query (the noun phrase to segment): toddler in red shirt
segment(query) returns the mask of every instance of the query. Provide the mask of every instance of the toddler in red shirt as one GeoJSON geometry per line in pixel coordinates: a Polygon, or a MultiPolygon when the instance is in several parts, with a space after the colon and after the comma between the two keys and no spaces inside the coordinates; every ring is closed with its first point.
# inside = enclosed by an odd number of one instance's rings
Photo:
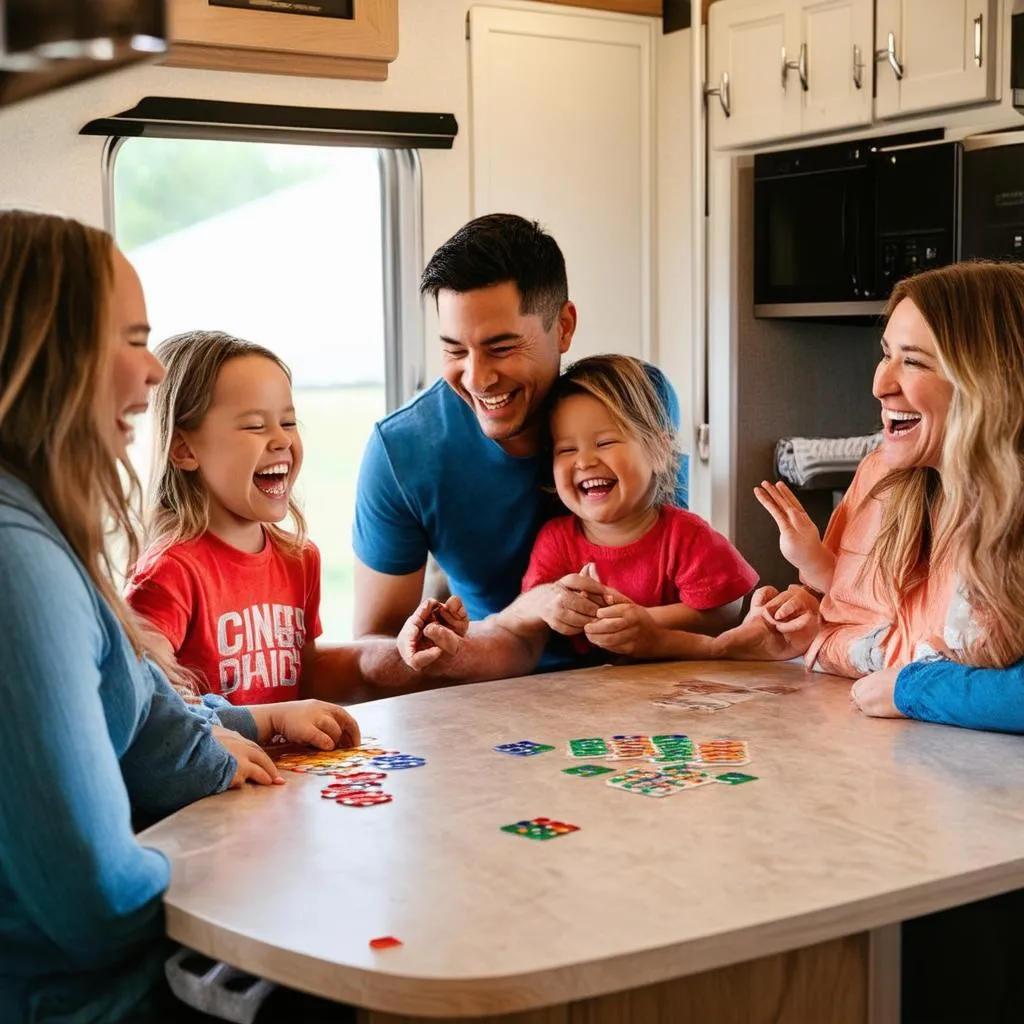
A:
{"type": "MultiPolygon", "coordinates": [[[[723,536],[694,514],[669,504],[674,491],[678,451],[671,423],[640,361],[619,354],[586,358],[571,365],[556,382],[550,396],[550,437],[555,491],[570,514],[547,521],[536,538],[520,595],[499,617],[503,626],[520,635],[544,628],[572,637],[580,652],[597,648],[637,658],[710,657],[708,638],[737,623],[741,602],[758,581],[756,572],[723,536]]],[[[430,632],[442,629],[465,635],[469,626],[455,597],[449,605],[436,608],[433,626],[418,609],[399,637],[399,648],[407,663],[416,669],[437,660],[430,632]]],[[[444,654],[453,654],[449,636],[444,654]]]]}
{"type": "Polygon", "coordinates": [[[156,454],[147,517],[148,549],[135,568],[127,592],[128,603],[163,637],[179,662],[204,690],[223,696],[233,704],[254,705],[295,699],[312,691],[315,668],[326,669],[314,642],[320,634],[320,555],[306,536],[305,520],[292,494],[303,456],[287,366],[269,350],[220,332],[196,331],[169,338],[155,350],[168,372],[154,395],[156,454]],[[291,532],[278,524],[290,516],[291,532]]]}

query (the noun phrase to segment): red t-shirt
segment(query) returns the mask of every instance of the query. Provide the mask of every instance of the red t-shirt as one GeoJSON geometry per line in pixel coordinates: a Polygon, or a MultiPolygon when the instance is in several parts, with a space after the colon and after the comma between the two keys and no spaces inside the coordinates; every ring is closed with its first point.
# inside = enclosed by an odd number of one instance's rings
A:
{"type": "Polygon", "coordinates": [[[577,573],[588,562],[594,563],[601,582],[621,592],[637,604],[647,608],[682,603],[696,610],[709,610],[729,603],[747,594],[756,584],[759,576],[727,539],[694,513],[671,506],[663,506],[656,524],[635,542],[622,546],[599,546],[587,540],[575,516],[563,516],[547,522],[537,535],[522,586],[524,592],[538,585],[553,582],[570,573],[577,573]]]}
{"type": "Polygon", "coordinates": [[[268,537],[262,551],[255,554],[239,551],[208,532],[198,539],[149,552],[140,560],[128,588],[127,603],[170,641],[182,666],[201,674],[211,690],[237,705],[259,704],[298,698],[301,672],[301,648],[320,635],[320,554],[314,544],[308,542],[301,555],[288,555],[268,537]]]}

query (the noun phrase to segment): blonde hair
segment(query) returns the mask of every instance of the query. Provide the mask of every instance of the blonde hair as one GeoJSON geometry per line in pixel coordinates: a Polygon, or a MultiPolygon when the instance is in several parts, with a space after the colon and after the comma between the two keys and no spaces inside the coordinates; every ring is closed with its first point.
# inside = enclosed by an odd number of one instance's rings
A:
{"type": "Polygon", "coordinates": [[[144,649],[134,616],[117,591],[111,543],[116,535],[124,536],[132,563],[139,549],[131,509],[138,496],[138,481],[130,465],[124,464],[127,488],[119,473],[118,460],[103,435],[97,410],[111,397],[112,299],[114,276],[114,243],[107,233],[59,216],[15,210],[0,210],[0,466],[29,485],[84,567],[86,573],[120,621],[137,655],[144,649]]]}
{"type": "Polygon", "coordinates": [[[549,410],[553,412],[560,401],[574,394],[588,395],[603,404],[623,430],[637,438],[654,466],[654,486],[653,501],[656,506],[671,504],[674,499],[680,455],[673,425],[665,408],[641,361],[624,355],[606,354],[581,359],[570,365],[558,378],[550,393],[549,410]]]}
{"type": "MultiPolygon", "coordinates": [[[[147,544],[159,549],[204,535],[209,525],[209,496],[199,472],[187,471],[175,466],[170,456],[176,430],[192,431],[199,427],[210,407],[218,374],[227,361],[246,356],[259,356],[275,363],[291,381],[291,374],[286,364],[267,348],[222,332],[197,330],[176,335],[163,341],[154,351],[166,368],[165,380],[155,389],[153,400],[154,426],[154,458],[146,512],[147,544]]],[[[265,524],[266,532],[276,544],[288,553],[298,554],[305,545],[307,532],[306,522],[294,497],[289,496],[288,511],[295,529],[289,531],[275,524],[265,524]]]]}
{"type": "Polygon", "coordinates": [[[898,283],[886,307],[887,316],[906,298],[918,309],[934,336],[940,370],[953,385],[938,474],[933,468],[919,467],[891,472],[875,487],[873,496],[887,495],[881,529],[868,558],[869,572],[880,578],[894,606],[927,577],[928,567],[953,559],[982,631],[964,657],[979,666],[1007,666],[1024,655],[1024,348],[1024,265],[969,261],[920,274],[898,283]]]}

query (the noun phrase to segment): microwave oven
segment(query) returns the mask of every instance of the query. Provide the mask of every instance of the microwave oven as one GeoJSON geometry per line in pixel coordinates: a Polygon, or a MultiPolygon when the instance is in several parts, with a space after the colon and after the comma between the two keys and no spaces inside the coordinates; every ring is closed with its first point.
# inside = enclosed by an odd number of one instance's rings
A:
{"type": "Polygon", "coordinates": [[[921,270],[954,262],[959,258],[959,208],[962,144],[943,140],[941,131],[927,131],[754,156],[754,315],[761,317],[846,317],[878,315],[897,280],[921,270]]]}

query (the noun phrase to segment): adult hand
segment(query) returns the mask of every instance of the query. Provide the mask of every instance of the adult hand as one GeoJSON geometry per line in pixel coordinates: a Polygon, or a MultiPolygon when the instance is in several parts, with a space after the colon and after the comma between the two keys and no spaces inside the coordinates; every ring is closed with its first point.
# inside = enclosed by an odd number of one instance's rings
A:
{"type": "Polygon", "coordinates": [[[580,573],[568,574],[554,583],[538,585],[516,600],[516,613],[519,617],[543,621],[550,629],[565,635],[576,635],[584,631],[585,627],[596,619],[598,611],[608,605],[607,597],[608,591],[591,573],[593,567],[585,567],[580,573]]]}
{"type": "Polygon", "coordinates": [[[779,594],[772,586],[758,589],[753,596],[750,610],[743,623],[715,638],[713,650],[715,657],[742,660],[787,660],[804,655],[818,631],[817,601],[804,589],[805,599],[795,593],[796,588],[779,594]],[[782,605],[787,605],[785,622],[777,622],[776,618],[782,605]],[[787,631],[783,631],[782,625],[787,625],[787,631]]]}
{"type": "Polygon", "coordinates": [[[634,657],[655,655],[660,630],[648,610],[609,588],[609,595],[615,603],[598,610],[595,619],[586,625],[584,632],[588,640],[597,647],[611,652],[634,657]]]}
{"type": "Polygon", "coordinates": [[[400,631],[396,643],[400,655],[407,665],[416,671],[421,672],[429,668],[437,669],[446,667],[458,654],[469,628],[469,617],[460,598],[452,596],[443,604],[434,599],[428,599],[422,602],[400,631]]]}
{"type": "Polygon", "coordinates": [[[830,585],[835,563],[834,557],[821,541],[818,529],[800,502],[784,482],[773,484],[764,480],[760,486],[754,488],[754,494],[759,503],[770,513],[780,531],[780,551],[789,563],[798,569],[806,582],[822,592],[826,591],[830,585]]]}
{"type": "Polygon", "coordinates": [[[874,672],[856,681],[851,688],[850,697],[853,704],[866,715],[871,717],[894,718],[906,717],[897,708],[894,701],[894,695],[897,677],[902,666],[895,666],[874,672]]]}
{"type": "Polygon", "coordinates": [[[284,781],[272,760],[263,748],[234,731],[218,726],[213,726],[212,731],[214,737],[236,760],[237,764],[235,773],[230,784],[230,788],[239,788],[247,782],[252,782],[259,785],[283,785],[284,781]]]}
{"type": "Polygon", "coordinates": [[[804,587],[792,585],[785,591],[765,602],[761,608],[761,616],[782,634],[801,634],[809,632],[812,640],[820,625],[819,600],[804,587]]]}
{"type": "Polygon", "coordinates": [[[361,738],[359,726],[351,715],[340,706],[320,700],[309,699],[269,704],[272,731],[290,742],[303,744],[325,750],[355,746],[359,744],[361,738]]]}

